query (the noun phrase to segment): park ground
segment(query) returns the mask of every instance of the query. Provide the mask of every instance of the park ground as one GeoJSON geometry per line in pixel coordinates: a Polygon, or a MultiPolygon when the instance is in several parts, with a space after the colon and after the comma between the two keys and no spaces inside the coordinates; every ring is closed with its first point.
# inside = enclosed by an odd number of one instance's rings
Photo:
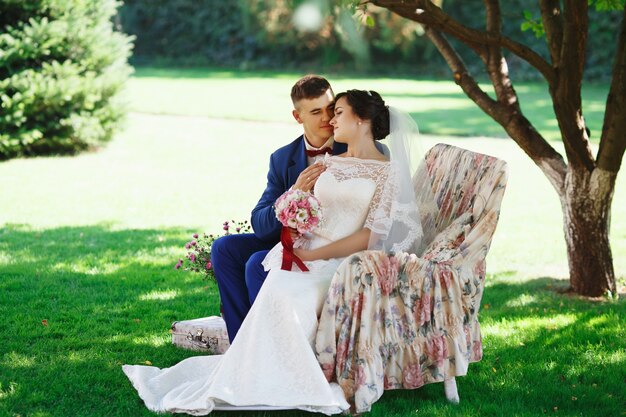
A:
{"type": "MultiPolygon", "coordinates": [[[[0,223],[0,326],[0,416],[150,416],[120,370],[123,363],[150,363],[164,368],[194,354],[171,346],[169,328],[172,321],[219,314],[216,284],[173,268],[192,232],[220,232],[222,221],[247,219],[264,186],[269,153],[301,134],[298,125],[291,119],[288,92],[296,74],[254,74],[243,76],[225,72],[138,70],[127,91],[130,113],[123,130],[104,148],[74,157],[55,157],[12,160],[1,164],[0,223]]],[[[376,89],[392,104],[411,112],[421,126],[424,150],[439,141],[500,157],[509,163],[510,175],[497,229],[487,261],[487,282],[480,315],[486,356],[458,380],[461,405],[446,404],[440,383],[414,391],[387,392],[372,410],[371,416],[529,416],[544,415],[590,416],[623,415],[626,402],[626,307],[624,300],[586,299],[560,293],[567,285],[567,265],[558,198],[537,167],[449,82],[330,77],[337,92],[347,88],[376,89]]],[[[626,179],[622,172],[619,176],[613,206],[611,236],[618,285],[623,291],[626,280],[626,179]]],[[[546,111],[547,100],[539,85],[529,84],[518,87],[531,115],[553,140],[556,136],[555,126],[546,111]]],[[[603,85],[588,89],[592,134],[600,131],[603,85]]],[[[307,415],[300,412],[248,413],[252,416],[307,415]]]]}

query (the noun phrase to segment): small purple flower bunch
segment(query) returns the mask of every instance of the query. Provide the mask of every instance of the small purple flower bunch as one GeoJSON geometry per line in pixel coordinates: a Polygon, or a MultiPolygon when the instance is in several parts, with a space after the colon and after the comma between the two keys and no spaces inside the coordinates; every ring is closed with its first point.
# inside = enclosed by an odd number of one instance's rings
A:
{"type": "Polygon", "coordinates": [[[211,248],[214,241],[223,236],[233,234],[232,229],[237,233],[248,233],[252,230],[248,221],[238,221],[233,220],[229,221],[225,221],[222,226],[223,234],[217,235],[203,233],[201,237],[198,233],[194,233],[191,240],[184,245],[187,251],[187,255],[183,258],[179,259],[174,268],[203,274],[203,279],[214,279],[213,268],[211,257],[211,248]]]}

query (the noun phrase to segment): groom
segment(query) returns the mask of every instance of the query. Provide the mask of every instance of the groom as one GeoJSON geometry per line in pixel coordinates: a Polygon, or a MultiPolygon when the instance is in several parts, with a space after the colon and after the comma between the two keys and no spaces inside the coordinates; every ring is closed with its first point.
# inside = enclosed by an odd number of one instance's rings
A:
{"type": "Polygon", "coordinates": [[[323,158],[325,153],[339,154],[346,151],[346,144],[334,143],[332,136],[334,130],[329,123],[334,114],[334,95],[329,83],[325,78],[314,75],[307,75],[296,82],[291,91],[291,97],[294,107],[292,113],[296,121],[302,125],[304,134],[289,144],[278,149],[271,156],[266,188],[250,217],[254,234],[235,234],[222,237],[213,243],[211,257],[223,307],[223,312],[231,344],[256,297],[267,275],[261,263],[270,249],[280,240],[281,225],[276,218],[273,206],[278,197],[291,188],[311,191],[317,179],[324,169],[323,165],[314,163],[323,158]]]}

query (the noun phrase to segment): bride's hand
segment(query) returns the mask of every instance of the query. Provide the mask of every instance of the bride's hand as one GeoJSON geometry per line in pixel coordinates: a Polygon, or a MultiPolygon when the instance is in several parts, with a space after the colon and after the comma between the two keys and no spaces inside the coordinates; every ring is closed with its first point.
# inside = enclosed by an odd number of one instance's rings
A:
{"type": "Polygon", "coordinates": [[[294,254],[303,261],[311,261],[316,260],[311,257],[313,251],[298,248],[294,248],[294,254]]]}
{"type": "Polygon", "coordinates": [[[296,181],[292,188],[301,190],[307,192],[311,191],[320,175],[325,171],[326,167],[321,162],[317,162],[303,170],[296,181]]]}

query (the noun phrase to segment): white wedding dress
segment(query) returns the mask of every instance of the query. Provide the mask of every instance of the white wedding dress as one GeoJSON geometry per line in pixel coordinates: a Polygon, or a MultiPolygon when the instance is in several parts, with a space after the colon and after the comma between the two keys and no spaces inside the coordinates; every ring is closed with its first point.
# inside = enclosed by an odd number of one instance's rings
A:
{"type": "MultiPolygon", "coordinates": [[[[205,415],[216,409],[269,409],[292,408],[328,414],[339,413],[350,408],[339,385],[327,382],[318,362],[313,349],[319,314],[333,275],[341,259],[322,260],[305,263],[311,272],[281,271],[282,247],[280,243],[265,257],[264,266],[270,272],[249,313],[243,323],[232,345],[224,355],[191,357],[170,368],[162,369],[146,366],[123,365],[123,370],[131,381],[148,408],[158,412],[180,412],[195,415],[205,415]]],[[[316,248],[350,235],[364,227],[375,229],[377,222],[384,222],[389,212],[390,192],[385,185],[391,166],[388,162],[326,155],[324,162],[328,168],[318,179],[314,191],[321,204],[324,218],[321,225],[311,237],[298,243],[303,247],[316,248]]]]}

